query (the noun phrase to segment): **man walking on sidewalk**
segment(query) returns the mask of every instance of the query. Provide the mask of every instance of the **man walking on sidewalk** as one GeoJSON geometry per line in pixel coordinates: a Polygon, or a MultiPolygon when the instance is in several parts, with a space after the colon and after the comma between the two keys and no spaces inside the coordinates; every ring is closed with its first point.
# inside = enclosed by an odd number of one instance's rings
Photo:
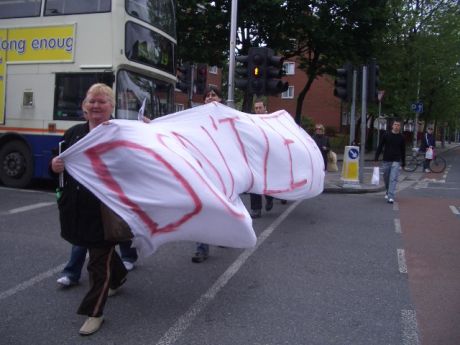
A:
{"type": "Polygon", "coordinates": [[[384,135],[379,145],[375,154],[375,162],[377,162],[380,154],[383,149],[383,163],[384,181],[386,189],[385,199],[391,204],[394,203],[396,188],[400,170],[400,166],[405,167],[405,140],[403,136],[400,132],[401,128],[401,122],[396,120],[392,124],[392,129],[384,135]]]}

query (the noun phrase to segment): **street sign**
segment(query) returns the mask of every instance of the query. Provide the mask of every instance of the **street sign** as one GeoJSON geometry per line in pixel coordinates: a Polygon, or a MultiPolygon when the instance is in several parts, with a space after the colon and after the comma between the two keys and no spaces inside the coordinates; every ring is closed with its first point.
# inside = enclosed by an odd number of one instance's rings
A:
{"type": "Polygon", "coordinates": [[[411,106],[411,111],[413,111],[417,113],[423,113],[423,104],[422,102],[418,102],[416,103],[412,103],[411,106]]]}

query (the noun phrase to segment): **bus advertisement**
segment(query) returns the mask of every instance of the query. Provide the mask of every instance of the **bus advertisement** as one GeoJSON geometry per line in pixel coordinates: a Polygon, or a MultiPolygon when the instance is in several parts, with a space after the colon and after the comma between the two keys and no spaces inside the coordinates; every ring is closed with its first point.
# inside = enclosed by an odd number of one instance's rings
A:
{"type": "Polygon", "coordinates": [[[108,0],[86,1],[56,0],[11,0],[0,3],[0,182],[7,187],[25,187],[35,178],[50,178],[48,168],[50,160],[64,132],[78,121],[84,121],[81,104],[90,85],[96,82],[102,82],[114,88],[116,98],[114,118],[135,119],[142,102],[146,100],[145,115],[153,118],[173,112],[174,104],[176,34],[175,29],[175,0],[108,0]]]}

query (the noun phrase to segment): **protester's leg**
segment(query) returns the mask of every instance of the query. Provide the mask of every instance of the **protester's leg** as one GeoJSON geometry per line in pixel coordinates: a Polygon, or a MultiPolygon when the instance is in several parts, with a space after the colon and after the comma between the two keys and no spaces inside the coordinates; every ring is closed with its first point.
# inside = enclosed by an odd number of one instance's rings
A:
{"type": "Polygon", "coordinates": [[[270,211],[273,207],[273,199],[275,199],[271,196],[267,195],[265,195],[265,200],[266,202],[265,207],[266,211],[270,211]]]}
{"type": "Polygon", "coordinates": [[[119,243],[121,258],[126,268],[126,269],[131,270],[134,268],[134,263],[138,260],[138,256],[136,248],[132,247],[132,241],[125,241],[127,242],[123,242],[119,243]]]}
{"type": "Polygon", "coordinates": [[[85,315],[92,317],[97,317],[102,316],[111,282],[111,268],[115,247],[107,247],[103,248],[89,248],[89,261],[87,267],[90,279],[90,289],[84,298],[78,310],[78,314],[85,315]]]}
{"type": "Polygon", "coordinates": [[[261,210],[262,208],[262,196],[258,194],[256,194],[250,193],[250,206],[251,210],[261,210]]]}
{"type": "MultiPolygon", "coordinates": [[[[68,262],[64,268],[62,272],[62,276],[68,278],[73,285],[79,282],[81,276],[81,272],[84,264],[85,263],[87,248],[73,245],[71,249],[71,253],[70,258],[68,262]]],[[[59,278],[58,281],[59,283],[59,278]]]]}
{"type": "Polygon", "coordinates": [[[384,161],[382,167],[383,171],[383,175],[385,187],[387,194],[388,194],[389,185],[390,171],[392,163],[393,162],[384,161]]]}
{"type": "Polygon", "coordinates": [[[429,170],[430,161],[432,160],[428,159],[425,159],[423,163],[423,167],[424,171],[429,170]]]}
{"type": "Polygon", "coordinates": [[[123,265],[120,258],[115,250],[115,246],[103,248],[89,248],[89,255],[90,257],[87,268],[90,276],[90,289],[84,298],[78,310],[79,315],[80,314],[89,316],[82,326],[79,331],[81,335],[89,335],[94,333],[101,327],[103,320],[103,312],[108,295],[109,288],[117,288],[123,284],[126,279],[127,272],[123,265]]]}
{"type": "Polygon", "coordinates": [[[392,162],[390,170],[389,178],[388,199],[388,200],[392,199],[393,201],[395,198],[395,194],[399,175],[400,171],[400,166],[399,162],[392,162]]]}
{"type": "Polygon", "coordinates": [[[110,286],[109,284],[110,289],[118,289],[126,280],[127,273],[128,273],[126,268],[122,260],[116,251],[113,251],[112,256],[111,267],[110,286]]]}
{"type": "Polygon", "coordinates": [[[196,263],[200,263],[204,261],[208,258],[209,252],[209,245],[204,243],[197,243],[197,245],[195,253],[193,257],[192,258],[192,262],[196,263]]]}

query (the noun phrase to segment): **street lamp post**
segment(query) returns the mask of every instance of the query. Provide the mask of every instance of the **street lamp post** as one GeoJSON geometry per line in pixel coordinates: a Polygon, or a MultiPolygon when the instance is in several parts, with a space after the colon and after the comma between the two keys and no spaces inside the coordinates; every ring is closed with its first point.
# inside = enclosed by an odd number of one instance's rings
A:
{"type": "Polygon", "coordinates": [[[232,108],[234,108],[234,86],[235,58],[236,40],[237,18],[237,10],[238,0],[232,0],[231,13],[231,21],[230,36],[229,59],[228,85],[228,94],[227,105],[232,108]]]}

